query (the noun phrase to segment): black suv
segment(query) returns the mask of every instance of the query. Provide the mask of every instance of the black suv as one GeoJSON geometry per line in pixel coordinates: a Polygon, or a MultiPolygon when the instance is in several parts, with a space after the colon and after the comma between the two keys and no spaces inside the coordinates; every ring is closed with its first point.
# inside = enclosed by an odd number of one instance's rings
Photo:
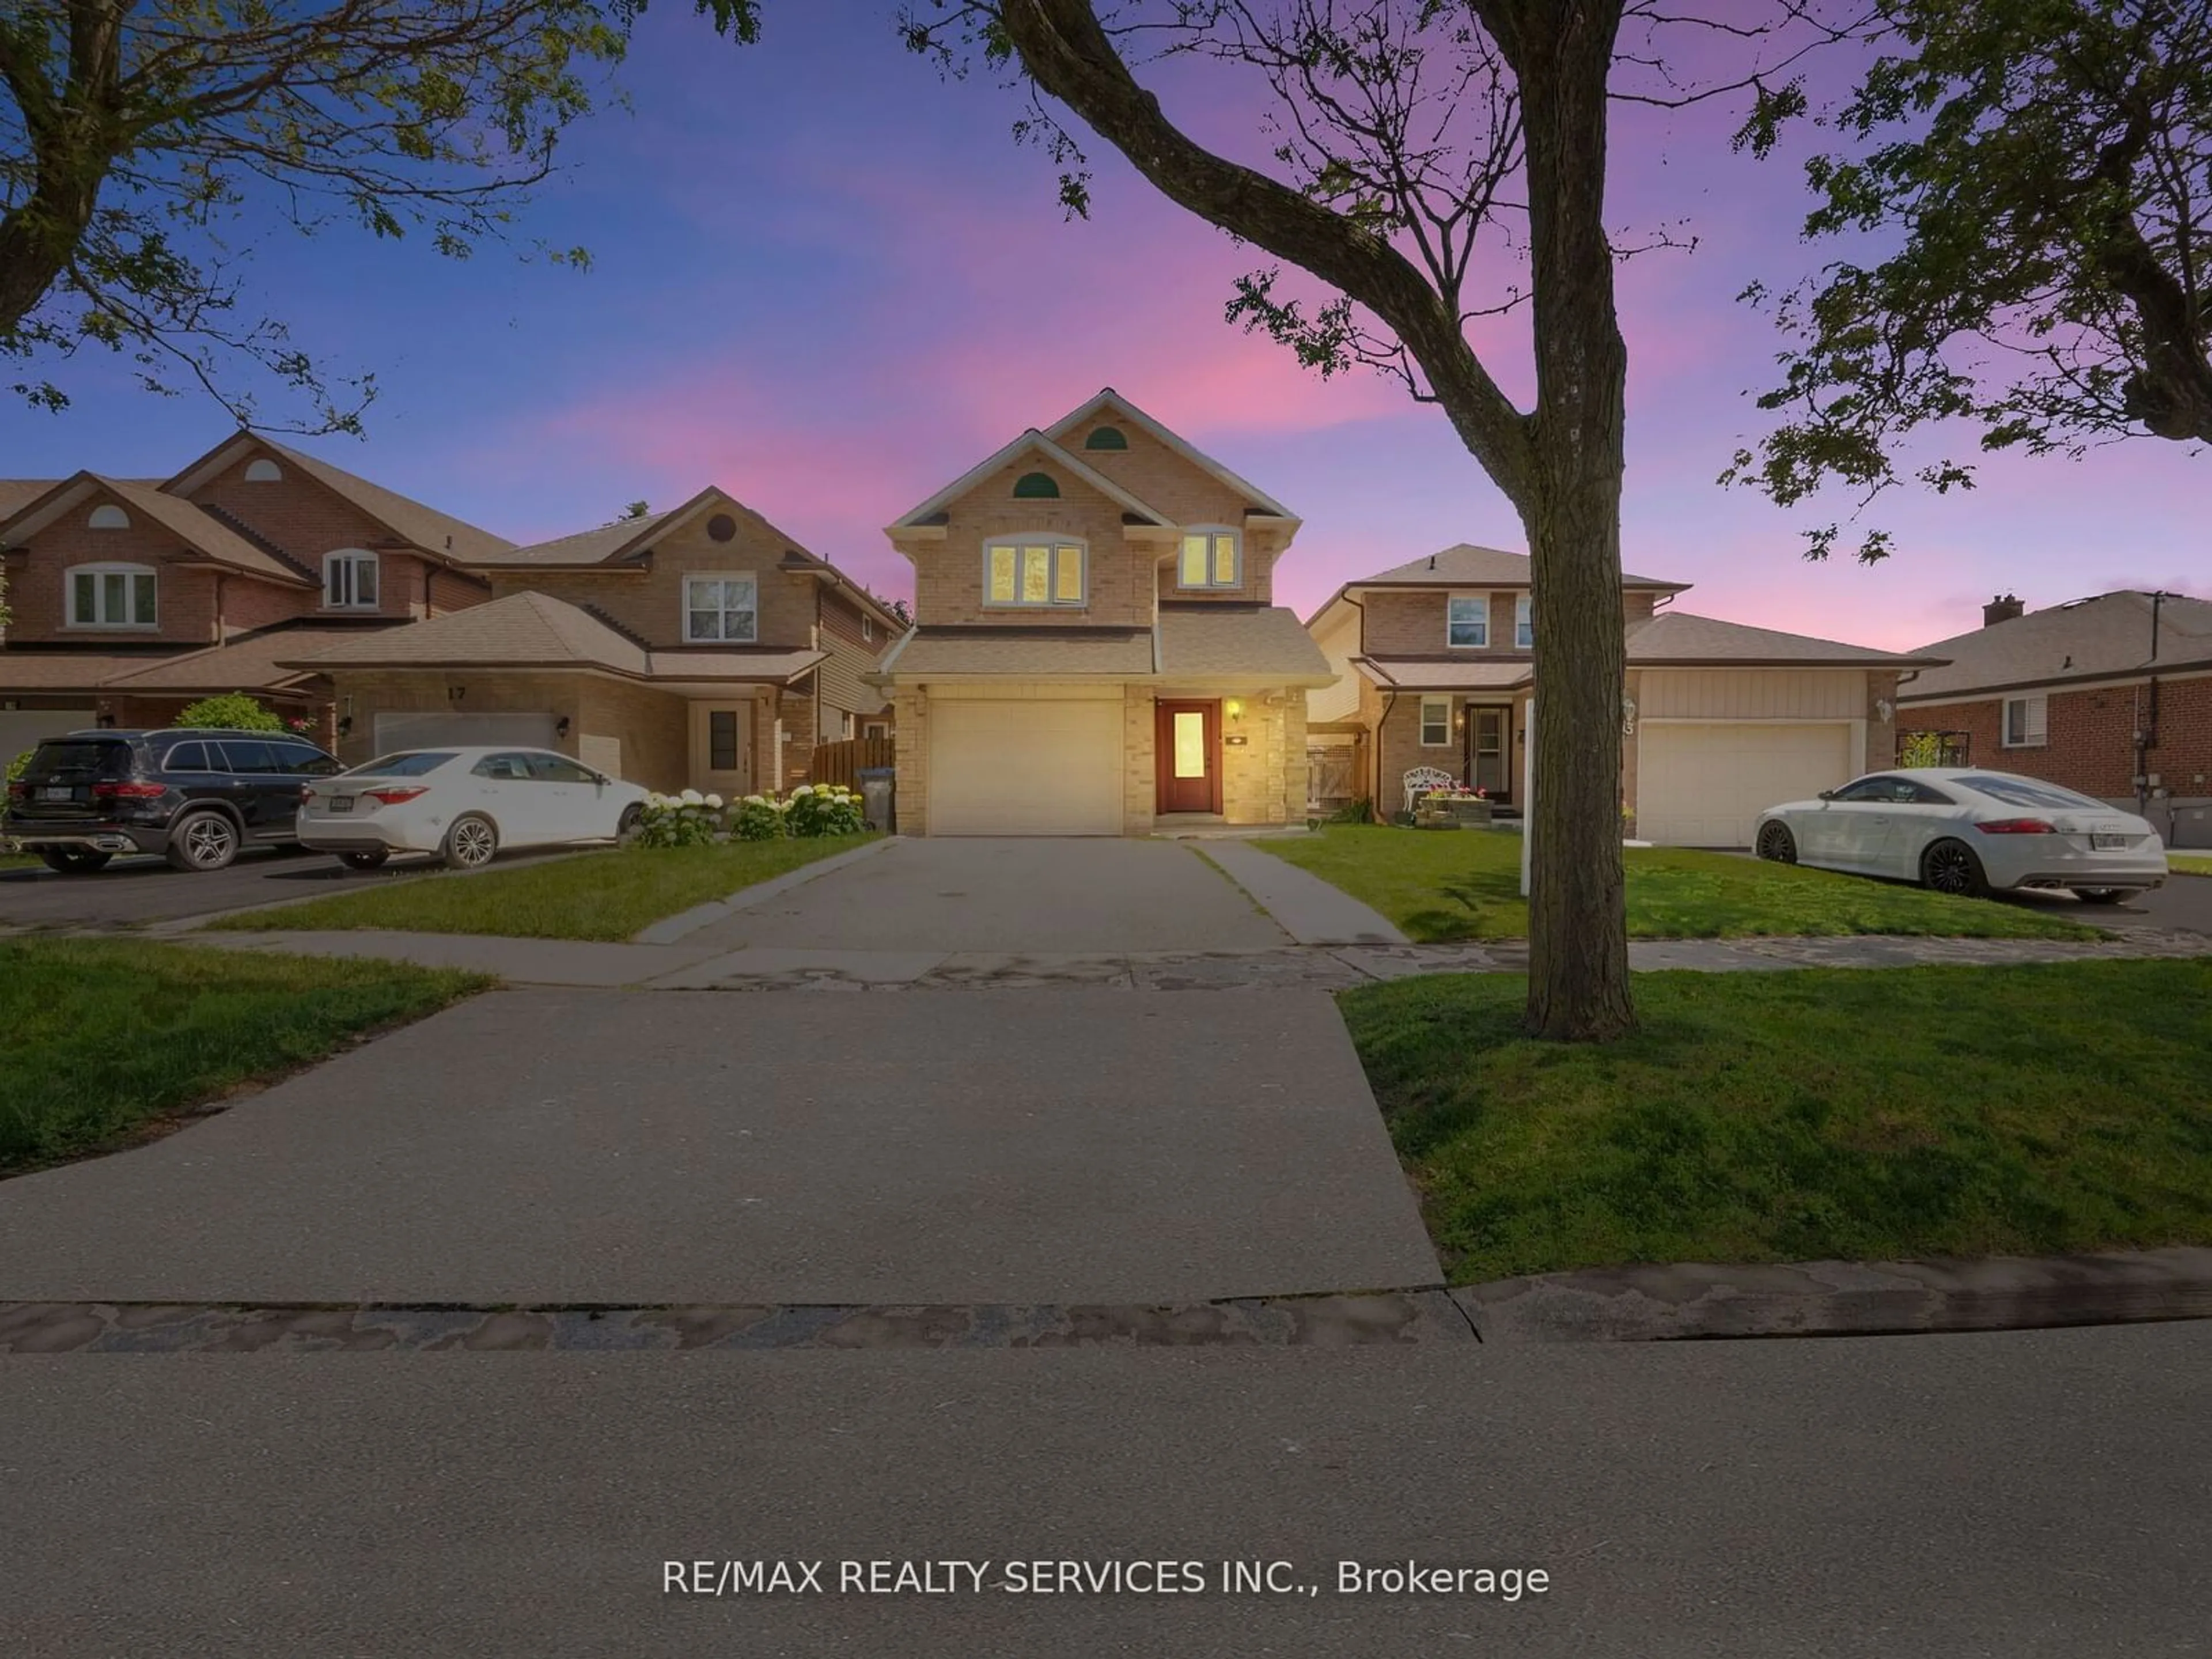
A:
{"type": "Polygon", "coordinates": [[[119,852],[162,853],[182,871],[212,871],[228,866],[245,846],[296,843],[296,818],[304,781],[342,770],[337,760],[308,741],[280,732],[198,729],[131,732],[100,728],[40,741],[20,779],[9,782],[7,812],[0,830],[59,872],[97,872],[119,852]]]}

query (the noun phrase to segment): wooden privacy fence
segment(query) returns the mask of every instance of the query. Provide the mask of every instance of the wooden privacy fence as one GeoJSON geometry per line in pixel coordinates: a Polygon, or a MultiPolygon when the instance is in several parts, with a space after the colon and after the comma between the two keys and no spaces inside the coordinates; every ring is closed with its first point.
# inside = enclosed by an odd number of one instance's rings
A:
{"type": "Polygon", "coordinates": [[[866,769],[895,765],[895,741],[892,738],[854,738],[820,745],[813,750],[808,778],[817,785],[839,785],[858,789],[858,771],[866,769]]]}

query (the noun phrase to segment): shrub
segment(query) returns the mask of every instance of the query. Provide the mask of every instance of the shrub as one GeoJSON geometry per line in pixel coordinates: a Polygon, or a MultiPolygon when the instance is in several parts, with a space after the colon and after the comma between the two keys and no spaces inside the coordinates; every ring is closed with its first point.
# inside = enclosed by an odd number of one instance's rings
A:
{"type": "Polygon", "coordinates": [[[649,794],[643,805],[634,844],[653,848],[706,845],[714,842],[722,826],[721,797],[687,789],[676,796],[649,794]]]}
{"type": "Polygon", "coordinates": [[[1359,797],[1347,802],[1337,809],[1329,817],[1328,822],[1346,824],[1364,824],[1370,821],[1373,815],[1372,802],[1370,798],[1359,797]]]}
{"type": "Polygon", "coordinates": [[[781,838],[786,834],[786,805],[770,796],[754,794],[746,797],[738,809],[732,824],[732,834],[739,840],[755,841],[781,838]]]}
{"type": "Polygon", "coordinates": [[[795,837],[811,837],[860,833],[866,828],[862,799],[844,786],[822,786],[801,785],[793,791],[786,816],[787,833],[795,837]]]}
{"type": "Polygon", "coordinates": [[[289,729],[285,722],[252,696],[239,692],[210,696],[191,705],[180,712],[173,723],[178,727],[222,728],[255,731],[283,732],[289,729]]]}

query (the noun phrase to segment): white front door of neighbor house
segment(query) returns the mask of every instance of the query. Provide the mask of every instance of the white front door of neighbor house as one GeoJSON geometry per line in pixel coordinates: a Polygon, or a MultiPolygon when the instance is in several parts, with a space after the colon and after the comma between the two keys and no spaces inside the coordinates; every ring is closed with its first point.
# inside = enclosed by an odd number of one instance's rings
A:
{"type": "Polygon", "coordinates": [[[754,791],[750,737],[751,705],[744,701],[727,703],[693,703],[690,714],[690,787],[726,797],[739,796],[754,791]]]}

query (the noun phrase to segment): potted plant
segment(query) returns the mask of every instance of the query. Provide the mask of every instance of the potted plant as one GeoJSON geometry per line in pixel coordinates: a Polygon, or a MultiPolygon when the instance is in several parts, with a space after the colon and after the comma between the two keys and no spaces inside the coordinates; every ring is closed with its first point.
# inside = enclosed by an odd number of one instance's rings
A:
{"type": "Polygon", "coordinates": [[[1417,822],[1424,816],[1432,827],[1489,827],[1492,817],[1492,805],[1484,787],[1456,783],[1431,788],[1423,797],[1417,808],[1417,822]]]}

